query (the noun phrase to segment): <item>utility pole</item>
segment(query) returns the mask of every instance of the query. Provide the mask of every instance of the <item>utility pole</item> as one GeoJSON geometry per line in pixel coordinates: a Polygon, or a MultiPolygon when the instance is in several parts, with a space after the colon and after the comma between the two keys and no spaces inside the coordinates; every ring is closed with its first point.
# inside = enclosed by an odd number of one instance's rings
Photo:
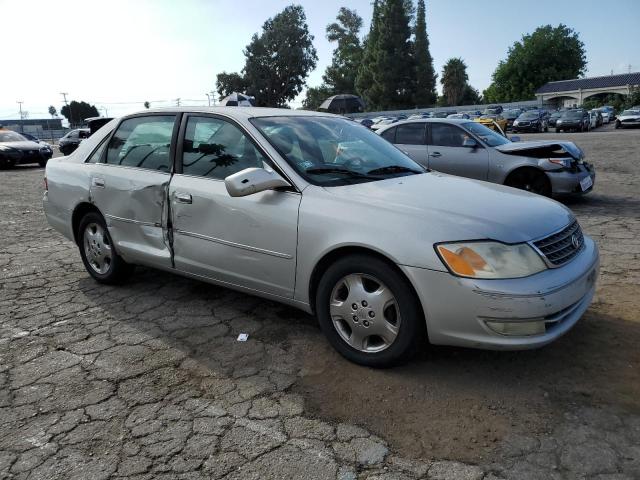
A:
{"type": "Polygon", "coordinates": [[[69,123],[70,128],[73,128],[73,122],[72,124],[73,118],[71,108],[68,102],[66,96],[67,98],[68,93],[64,92],[59,93],[63,96],[65,104],[69,109],[69,123]]]}
{"type": "Polygon", "coordinates": [[[22,110],[22,103],[25,103],[22,101],[17,101],[18,105],[19,104],[20,116],[20,120],[21,120],[20,124],[21,130],[21,134],[24,130],[23,125],[23,119],[24,121],[22,110]]]}
{"type": "Polygon", "coordinates": [[[213,99],[213,103],[214,107],[216,105],[215,92],[213,91],[210,92],[211,98],[213,99]]]}
{"type": "Polygon", "coordinates": [[[180,105],[180,100],[182,99],[178,98],[176,100],[175,98],[176,104],[176,106],[179,107],[180,105]]]}
{"type": "Polygon", "coordinates": [[[211,100],[210,95],[209,93],[205,93],[206,97],[207,95],[208,103],[209,108],[211,105],[211,100]]]}

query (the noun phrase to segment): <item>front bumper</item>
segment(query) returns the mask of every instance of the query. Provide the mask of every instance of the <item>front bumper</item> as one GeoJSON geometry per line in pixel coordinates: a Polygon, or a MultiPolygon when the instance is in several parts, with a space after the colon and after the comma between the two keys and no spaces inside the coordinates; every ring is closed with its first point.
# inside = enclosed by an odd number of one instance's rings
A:
{"type": "Polygon", "coordinates": [[[599,270],[599,255],[597,247],[591,238],[586,236],[582,252],[567,264],[559,268],[546,270],[526,278],[502,280],[481,280],[456,277],[447,272],[437,271],[405,266],[400,266],[416,289],[424,310],[430,343],[436,344],[498,350],[517,350],[541,347],[557,339],[573,327],[581,317],[592,301],[599,270]],[[528,336],[508,336],[495,333],[486,325],[486,321],[503,322],[523,322],[535,320],[546,321],[546,333],[528,336]]]}
{"type": "Polygon", "coordinates": [[[595,185],[596,175],[595,170],[592,165],[580,164],[576,172],[567,170],[547,171],[545,172],[550,180],[553,195],[581,195],[586,194],[592,191],[595,185]],[[587,177],[591,177],[592,185],[586,190],[582,190],[580,182],[587,177]]]}

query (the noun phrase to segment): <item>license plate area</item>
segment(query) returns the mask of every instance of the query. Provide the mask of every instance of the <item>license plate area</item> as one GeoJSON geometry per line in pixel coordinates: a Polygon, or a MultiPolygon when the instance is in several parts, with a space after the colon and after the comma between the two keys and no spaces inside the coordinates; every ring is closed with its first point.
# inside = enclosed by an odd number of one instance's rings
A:
{"type": "Polygon", "coordinates": [[[587,176],[580,181],[580,186],[583,192],[587,190],[593,186],[593,182],[591,176],[587,176]]]}

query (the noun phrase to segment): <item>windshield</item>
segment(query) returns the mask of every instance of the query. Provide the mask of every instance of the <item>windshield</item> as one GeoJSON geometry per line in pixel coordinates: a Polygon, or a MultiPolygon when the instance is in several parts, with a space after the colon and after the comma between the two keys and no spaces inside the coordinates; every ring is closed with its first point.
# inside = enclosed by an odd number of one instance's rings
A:
{"type": "Polygon", "coordinates": [[[475,122],[470,122],[463,124],[465,128],[478,137],[485,143],[490,146],[493,147],[510,143],[508,139],[491,129],[479,123],[475,122]]]}
{"type": "Polygon", "coordinates": [[[504,118],[510,119],[514,119],[518,117],[520,115],[520,111],[514,110],[510,110],[512,111],[507,111],[502,114],[504,118]]]}
{"type": "Polygon", "coordinates": [[[522,113],[520,116],[520,118],[525,119],[537,119],[539,115],[538,112],[534,111],[530,111],[528,112],[522,113]]]}
{"type": "Polygon", "coordinates": [[[4,131],[0,132],[0,142],[15,142],[28,140],[26,138],[19,134],[15,132],[11,131],[4,131]]]}
{"type": "Polygon", "coordinates": [[[571,111],[569,112],[565,112],[562,116],[561,118],[578,119],[582,118],[583,114],[582,112],[578,111],[571,111]]]}
{"type": "Polygon", "coordinates": [[[621,115],[624,116],[631,116],[640,115],[640,110],[624,110],[621,115]]]}
{"type": "Polygon", "coordinates": [[[551,118],[557,118],[561,117],[562,113],[560,112],[555,112],[551,114],[551,118]]]}
{"type": "Polygon", "coordinates": [[[299,174],[313,184],[325,186],[333,186],[366,181],[373,181],[400,175],[405,175],[425,172],[424,168],[415,162],[386,140],[366,128],[344,119],[329,117],[278,116],[254,118],[250,120],[299,174]]]}

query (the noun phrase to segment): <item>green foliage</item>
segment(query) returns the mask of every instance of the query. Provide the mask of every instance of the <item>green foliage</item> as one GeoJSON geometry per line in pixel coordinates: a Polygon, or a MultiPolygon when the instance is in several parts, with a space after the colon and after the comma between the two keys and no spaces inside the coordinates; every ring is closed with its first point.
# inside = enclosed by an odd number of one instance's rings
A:
{"type": "Polygon", "coordinates": [[[352,93],[356,92],[355,83],[357,70],[362,58],[363,51],[359,36],[363,21],[356,11],[341,7],[337,16],[337,21],[328,25],[326,29],[327,38],[331,43],[336,41],[337,45],[333,53],[332,65],[328,66],[323,77],[324,84],[334,93],[352,93]]]}
{"type": "Polygon", "coordinates": [[[83,101],[79,102],[72,100],[69,105],[63,106],[60,111],[63,116],[66,117],[70,125],[76,125],[82,123],[87,118],[100,116],[96,106],[83,101]]]}
{"type": "Polygon", "coordinates": [[[492,84],[484,92],[485,99],[489,102],[506,102],[532,99],[537,88],[548,82],[579,77],[584,74],[586,66],[586,56],[584,44],[579,38],[578,33],[565,25],[561,24],[556,27],[549,25],[538,27],[532,34],[524,35],[521,41],[517,41],[509,49],[507,59],[500,62],[492,76],[492,84]]]}
{"type": "Polygon", "coordinates": [[[150,107],[150,103],[149,101],[145,101],[144,103],[144,107],[145,109],[149,109],[150,107]]]}
{"type": "Polygon", "coordinates": [[[366,42],[365,52],[357,81],[358,88],[371,109],[411,108],[414,104],[415,82],[415,63],[413,55],[413,45],[411,41],[411,29],[410,25],[411,13],[408,0],[387,0],[374,3],[374,15],[370,32],[366,42]]]}
{"type": "Polygon", "coordinates": [[[467,86],[468,76],[466,72],[467,67],[462,58],[452,58],[447,61],[443,68],[441,79],[440,81],[443,87],[443,95],[446,99],[447,105],[452,106],[460,105],[467,86]]]}
{"type": "Polygon", "coordinates": [[[334,91],[330,88],[325,85],[321,85],[320,87],[312,87],[308,88],[306,92],[306,96],[302,103],[302,108],[306,110],[317,110],[320,105],[330,96],[334,95],[334,91]]]}
{"type": "Polygon", "coordinates": [[[424,0],[418,0],[415,30],[414,49],[416,80],[414,98],[414,104],[418,107],[428,107],[435,104],[437,97],[436,86],[437,76],[434,71],[433,60],[429,50],[429,41],[426,29],[426,17],[424,0]]]}
{"type": "Polygon", "coordinates": [[[223,96],[234,91],[240,91],[256,97],[256,106],[282,107],[295,98],[302,90],[309,72],[315,68],[317,60],[317,54],[312,42],[313,37],[309,32],[303,7],[298,5],[289,5],[281,12],[264,23],[260,35],[254,34],[250,43],[244,50],[245,65],[241,74],[224,72],[218,75],[216,84],[219,95],[223,96]],[[242,86],[246,88],[231,88],[242,86]]]}
{"type": "Polygon", "coordinates": [[[55,117],[58,112],[56,109],[57,108],[52,105],[50,105],[49,108],[49,116],[50,114],[52,118],[55,117]]]}
{"type": "Polygon", "coordinates": [[[479,92],[479,91],[468,84],[466,84],[463,93],[462,98],[459,105],[476,105],[484,103],[482,97],[479,92]]]}
{"type": "Polygon", "coordinates": [[[605,94],[592,96],[583,101],[581,107],[588,109],[598,108],[606,105],[611,106],[618,112],[636,106],[640,105],[640,87],[632,87],[631,91],[629,95],[613,94],[605,94]]]}

